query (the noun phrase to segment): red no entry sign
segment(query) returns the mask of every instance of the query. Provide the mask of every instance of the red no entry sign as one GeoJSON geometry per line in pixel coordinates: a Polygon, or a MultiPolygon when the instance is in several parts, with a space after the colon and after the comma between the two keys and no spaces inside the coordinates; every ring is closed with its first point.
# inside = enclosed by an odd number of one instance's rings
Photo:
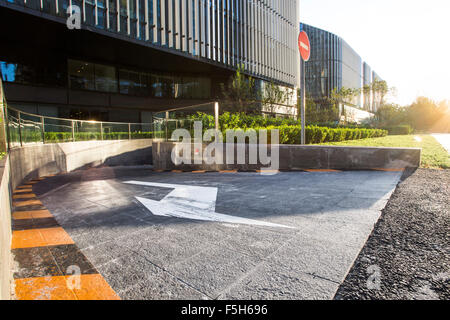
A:
{"type": "Polygon", "coordinates": [[[305,62],[309,60],[311,54],[311,50],[309,38],[306,32],[305,31],[301,31],[299,35],[298,44],[301,56],[305,62]]]}

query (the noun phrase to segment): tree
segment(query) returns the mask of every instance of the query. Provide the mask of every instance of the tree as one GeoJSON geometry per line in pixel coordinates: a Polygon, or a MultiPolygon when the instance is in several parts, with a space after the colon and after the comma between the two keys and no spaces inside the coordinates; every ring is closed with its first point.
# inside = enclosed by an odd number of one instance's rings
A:
{"type": "Polygon", "coordinates": [[[438,112],[441,116],[440,118],[434,126],[433,130],[436,132],[446,132],[450,133],[450,101],[448,100],[443,100],[445,101],[441,101],[438,105],[438,112]]]}
{"type": "Polygon", "coordinates": [[[227,86],[221,84],[222,93],[226,107],[230,112],[256,113],[259,111],[255,102],[255,80],[251,77],[247,77],[243,74],[244,70],[242,64],[237,70],[234,76],[230,80],[227,86]]]}
{"type": "Polygon", "coordinates": [[[409,121],[414,129],[421,131],[430,131],[437,132],[439,131],[448,132],[450,124],[450,116],[448,112],[445,107],[443,108],[446,104],[446,102],[442,102],[439,104],[432,100],[426,97],[418,97],[414,103],[408,108],[408,115],[409,121]]]}
{"type": "Polygon", "coordinates": [[[362,89],[362,91],[364,98],[364,109],[371,111],[371,103],[372,89],[371,85],[364,85],[362,89]]]}
{"type": "Polygon", "coordinates": [[[262,99],[263,105],[268,108],[269,112],[273,114],[276,113],[277,105],[282,105],[286,103],[289,98],[289,92],[286,90],[281,89],[280,86],[277,85],[272,82],[271,82],[267,84],[266,85],[263,92],[262,99]]]}
{"type": "MultiPolygon", "coordinates": [[[[306,120],[307,124],[321,124],[338,121],[339,117],[339,110],[337,106],[328,98],[324,98],[317,100],[313,99],[307,92],[306,97],[306,103],[305,112],[306,120]]],[[[301,100],[298,101],[299,114],[300,114],[301,100]]]]}
{"type": "Polygon", "coordinates": [[[343,87],[339,90],[338,91],[336,87],[331,93],[331,99],[334,104],[338,106],[341,104],[346,103],[354,105],[354,99],[361,94],[361,89],[356,89],[343,87]]]}
{"type": "Polygon", "coordinates": [[[406,108],[400,106],[396,104],[385,104],[378,108],[375,113],[375,117],[372,120],[372,124],[378,127],[389,127],[401,125],[408,124],[408,116],[406,108]]]}
{"type": "Polygon", "coordinates": [[[384,105],[385,101],[385,97],[386,97],[388,93],[392,92],[396,89],[389,87],[386,81],[378,80],[374,80],[371,85],[371,89],[373,93],[374,104],[376,109],[384,105]]]}

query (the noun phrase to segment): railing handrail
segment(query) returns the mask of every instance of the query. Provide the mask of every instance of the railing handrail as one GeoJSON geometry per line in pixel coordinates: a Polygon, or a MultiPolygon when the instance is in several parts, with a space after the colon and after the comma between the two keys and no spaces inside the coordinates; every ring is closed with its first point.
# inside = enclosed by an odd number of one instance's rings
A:
{"type": "MultiPolygon", "coordinates": [[[[19,110],[13,107],[7,106],[7,110],[12,110],[18,113],[39,118],[49,119],[61,121],[76,122],[81,122],[94,124],[98,123],[109,124],[126,125],[130,124],[131,125],[149,125],[155,123],[155,121],[151,122],[115,122],[109,121],[87,120],[63,118],[34,114],[27,112],[19,110]]],[[[166,122],[187,121],[192,121],[195,119],[178,119],[164,118],[154,117],[159,121],[163,122],[168,121],[166,122]]],[[[31,121],[33,120],[21,119],[21,121],[31,121]]],[[[17,118],[10,115],[12,117],[17,118]]]]}
{"type": "MultiPolygon", "coordinates": [[[[145,123],[117,122],[113,122],[90,120],[84,120],[60,118],[34,114],[16,109],[17,108],[10,107],[5,103],[4,108],[7,114],[6,118],[8,131],[6,138],[8,145],[8,149],[31,143],[44,143],[42,144],[65,142],[76,142],[80,138],[79,134],[99,134],[99,137],[90,140],[105,140],[105,134],[124,134],[128,133],[128,139],[122,139],[126,140],[141,139],[133,136],[137,133],[144,136],[147,135],[153,139],[162,139],[167,140],[169,136],[169,124],[175,122],[178,129],[178,122],[184,128],[184,122],[193,123],[195,119],[169,119],[166,112],[166,118],[157,118],[152,122],[145,123]],[[71,139],[62,138],[64,141],[55,140],[47,141],[46,133],[59,132],[61,131],[45,130],[46,126],[52,126],[67,129],[63,133],[73,134],[71,139]],[[28,128],[32,130],[39,131],[41,136],[40,141],[25,141],[27,136],[23,131],[28,128]],[[10,128],[18,129],[18,141],[13,142],[10,128]],[[48,123],[44,119],[51,119],[57,121],[61,123],[48,123]],[[93,128],[89,126],[85,129],[83,124],[97,125],[93,128]],[[125,126],[123,131],[118,128],[114,129],[118,125],[125,126]],[[32,117],[36,120],[28,119],[24,119],[24,116],[32,117]],[[135,128],[131,129],[132,125],[138,126],[138,130],[135,128]],[[86,129],[91,131],[85,131],[86,129]]],[[[86,141],[81,137],[81,141],[86,141]]]]}
{"type": "MultiPolygon", "coordinates": [[[[144,123],[132,122],[114,122],[108,121],[88,120],[72,119],[47,116],[35,114],[19,110],[13,107],[7,106],[7,110],[12,110],[26,115],[35,117],[40,118],[56,120],[61,121],[65,121],[74,122],[72,121],[89,123],[93,124],[94,123],[101,123],[108,124],[106,123],[129,125],[127,124],[136,125],[146,125],[154,123],[152,122],[147,122],[149,123],[143,122],[144,123]]],[[[24,120],[26,119],[22,119],[20,120],[24,120]]],[[[31,121],[33,120],[28,120],[31,121]]]]}

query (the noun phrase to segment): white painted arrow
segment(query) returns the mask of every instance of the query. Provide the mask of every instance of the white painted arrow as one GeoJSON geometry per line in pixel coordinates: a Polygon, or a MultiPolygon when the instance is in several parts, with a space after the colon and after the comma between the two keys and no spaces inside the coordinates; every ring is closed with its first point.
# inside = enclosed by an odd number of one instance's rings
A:
{"type": "Polygon", "coordinates": [[[157,216],[173,217],[192,220],[218,222],[236,224],[250,225],[293,229],[291,227],[267,222],[249,219],[217,213],[215,212],[218,189],[214,187],[204,187],[184,185],[165,184],[159,183],[132,181],[126,182],[126,184],[173,189],[165,198],[160,201],[155,201],[140,197],[134,197],[140,202],[153,214],[157,216]]]}

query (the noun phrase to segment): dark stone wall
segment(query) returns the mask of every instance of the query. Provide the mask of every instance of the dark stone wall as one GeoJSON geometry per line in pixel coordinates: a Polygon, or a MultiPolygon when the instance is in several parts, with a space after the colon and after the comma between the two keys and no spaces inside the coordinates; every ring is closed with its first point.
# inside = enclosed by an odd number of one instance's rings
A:
{"type": "MultiPolygon", "coordinates": [[[[421,154],[421,149],[407,148],[383,148],[361,147],[314,146],[285,145],[279,146],[279,170],[317,169],[358,170],[391,169],[416,168],[420,166],[421,154]]],[[[164,142],[154,142],[153,147],[153,161],[155,169],[160,170],[170,170],[174,169],[185,170],[206,170],[210,171],[221,170],[230,170],[234,169],[243,170],[258,170],[266,166],[258,162],[257,164],[250,164],[249,159],[249,145],[244,145],[245,151],[246,164],[236,164],[238,144],[234,145],[235,152],[234,159],[234,164],[213,165],[201,164],[185,164],[177,166],[171,161],[171,155],[176,143],[164,142]]],[[[226,160],[226,145],[220,151],[226,160]]],[[[192,158],[194,158],[194,147],[192,147],[192,158]]],[[[258,150],[258,146],[253,146],[258,150]]],[[[268,148],[270,155],[270,145],[268,148]]]]}

